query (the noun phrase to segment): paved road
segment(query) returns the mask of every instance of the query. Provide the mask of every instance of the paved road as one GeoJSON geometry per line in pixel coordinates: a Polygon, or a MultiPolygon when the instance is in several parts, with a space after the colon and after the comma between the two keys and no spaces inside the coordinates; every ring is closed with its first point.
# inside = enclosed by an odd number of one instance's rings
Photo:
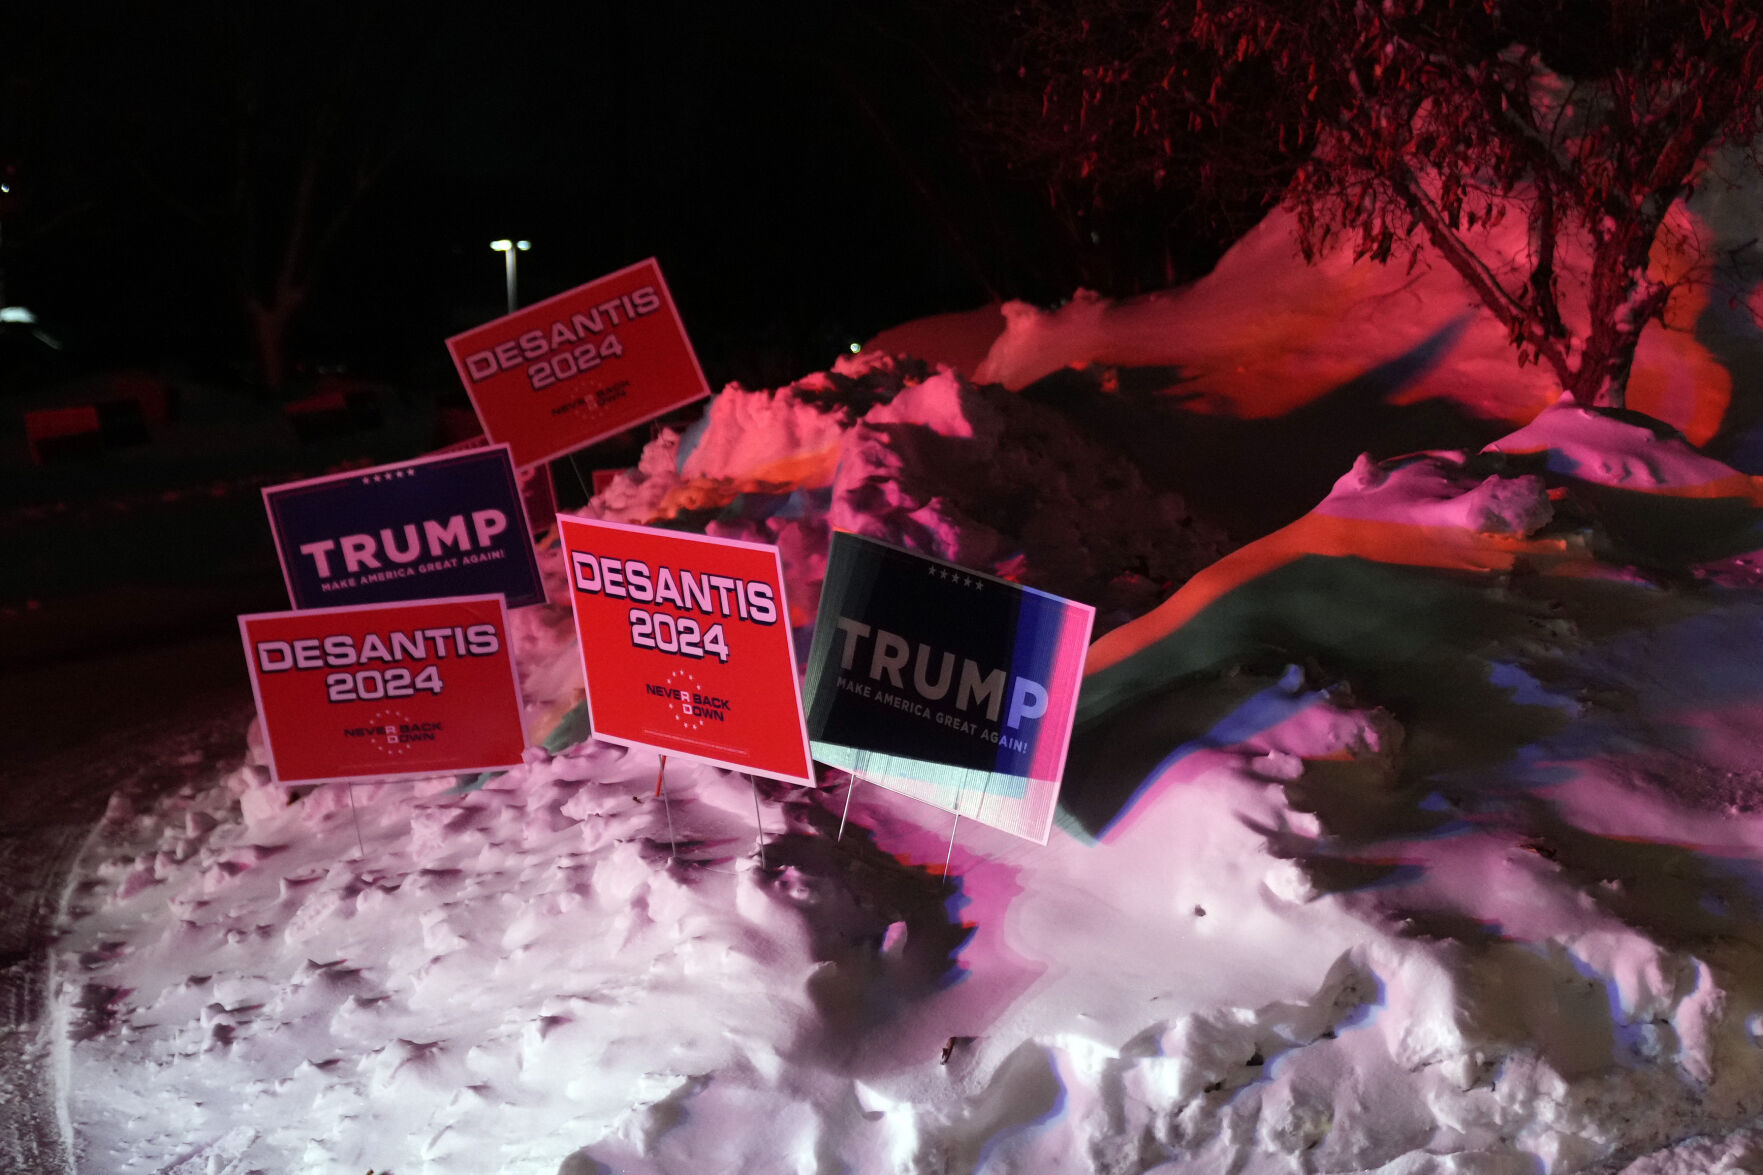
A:
{"type": "Polygon", "coordinates": [[[74,1171],[72,1148],[63,1128],[63,1098],[55,1083],[48,952],[77,856],[116,788],[144,797],[177,788],[197,772],[207,776],[242,757],[244,731],[252,711],[249,686],[235,633],[224,632],[93,656],[7,669],[0,677],[0,1172],[37,1175],[74,1171]]]}

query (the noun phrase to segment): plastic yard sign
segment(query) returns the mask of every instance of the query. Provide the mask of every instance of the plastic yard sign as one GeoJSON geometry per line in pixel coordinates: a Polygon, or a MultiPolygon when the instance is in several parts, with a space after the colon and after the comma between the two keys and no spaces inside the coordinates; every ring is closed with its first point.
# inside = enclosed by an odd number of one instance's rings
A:
{"type": "Polygon", "coordinates": [[[578,449],[710,394],[700,367],[656,262],[650,259],[447,339],[447,347],[486,432],[495,442],[511,444],[515,463],[523,468],[578,449]]]}
{"type": "Polygon", "coordinates": [[[611,742],[691,757],[714,765],[806,784],[813,783],[779,554],[773,546],[562,516],[558,519],[570,581],[594,736],[611,742]]]}
{"type": "MultiPolygon", "coordinates": [[[[555,487],[550,465],[542,463],[517,471],[516,476],[529,529],[534,536],[538,536],[553,525],[557,511],[555,487]]],[[[481,450],[490,445],[489,438],[481,434],[437,449],[434,455],[446,455],[481,450]]]]}
{"type": "Polygon", "coordinates": [[[1040,843],[1047,839],[1063,773],[1094,609],[1059,597],[841,531],[833,536],[808,667],[808,724],[815,758],[910,796],[1040,843]]]}
{"type": "Polygon", "coordinates": [[[292,605],[308,608],[501,593],[512,607],[541,603],[545,596],[508,447],[499,446],[434,456],[265,488],[263,494],[292,605]]]}
{"type": "Polygon", "coordinates": [[[239,623],[274,778],[283,783],[417,777],[498,769],[520,765],[525,745],[519,689],[510,653],[506,609],[499,595],[240,616],[239,623]]]}

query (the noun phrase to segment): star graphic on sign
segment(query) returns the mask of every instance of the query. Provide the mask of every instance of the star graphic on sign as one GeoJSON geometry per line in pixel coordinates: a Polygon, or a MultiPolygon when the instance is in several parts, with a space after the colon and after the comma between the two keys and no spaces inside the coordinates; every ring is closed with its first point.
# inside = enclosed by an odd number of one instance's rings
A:
{"type": "MultiPolygon", "coordinates": [[[[710,721],[705,710],[698,708],[691,701],[683,699],[668,706],[676,723],[688,730],[699,730],[710,721]]],[[[701,687],[693,675],[684,669],[674,669],[668,676],[669,686],[690,698],[698,694],[701,687]]]]}
{"type": "Polygon", "coordinates": [[[401,757],[410,750],[410,745],[402,740],[399,731],[399,724],[408,721],[408,717],[400,709],[388,708],[377,711],[370,720],[369,729],[373,732],[369,737],[382,752],[391,757],[401,757]]]}

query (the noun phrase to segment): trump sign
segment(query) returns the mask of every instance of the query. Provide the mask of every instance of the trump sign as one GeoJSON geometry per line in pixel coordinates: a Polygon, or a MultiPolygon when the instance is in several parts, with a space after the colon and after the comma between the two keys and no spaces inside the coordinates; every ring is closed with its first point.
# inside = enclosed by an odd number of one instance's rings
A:
{"type": "Polygon", "coordinates": [[[292,605],[305,608],[501,593],[513,607],[544,602],[545,597],[507,445],[358,470],[263,489],[263,493],[292,605]]]}
{"type": "Polygon", "coordinates": [[[846,532],[832,538],[808,669],[808,722],[814,756],[881,785],[1040,843],[1047,840],[1061,782],[1094,609],[1036,590],[846,532]]]}

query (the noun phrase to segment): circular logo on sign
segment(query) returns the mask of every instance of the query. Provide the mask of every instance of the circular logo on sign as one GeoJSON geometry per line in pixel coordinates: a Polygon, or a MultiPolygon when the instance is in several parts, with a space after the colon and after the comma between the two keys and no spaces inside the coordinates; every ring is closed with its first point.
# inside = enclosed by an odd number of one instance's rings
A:
{"type": "Polygon", "coordinates": [[[682,730],[693,731],[701,729],[709,720],[701,709],[696,706],[692,699],[703,692],[695,676],[688,669],[673,669],[668,676],[668,685],[680,695],[669,699],[669,704],[675,722],[682,730]]]}
{"type": "Polygon", "coordinates": [[[396,707],[378,709],[369,720],[370,729],[369,740],[390,758],[397,758],[406,754],[410,746],[409,740],[400,732],[410,721],[408,715],[396,707]]]}

